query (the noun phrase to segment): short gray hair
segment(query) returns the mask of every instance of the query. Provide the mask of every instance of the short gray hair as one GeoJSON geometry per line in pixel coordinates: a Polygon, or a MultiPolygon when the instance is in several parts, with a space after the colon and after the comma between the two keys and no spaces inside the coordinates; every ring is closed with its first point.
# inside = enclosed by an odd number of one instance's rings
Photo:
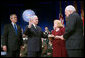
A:
{"type": "Polygon", "coordinates": [[[31,15],[31,19],[35,19],[33,18],[38,16],[37,15],[33,15],[32,17],[31,15]]]}
{"type": "Polygon", "coordinates": [[[11,20],[13,15],[14,15],[18,16],[15,14],[10,14],[10,18],[11,20]]]}
{"type": "Polygon", "coordinates": [[[75,7],[71,5],[69,5],[64,9],[66,10],[70,10],[74,12],[75,11],[76,11],[75,7]]]}

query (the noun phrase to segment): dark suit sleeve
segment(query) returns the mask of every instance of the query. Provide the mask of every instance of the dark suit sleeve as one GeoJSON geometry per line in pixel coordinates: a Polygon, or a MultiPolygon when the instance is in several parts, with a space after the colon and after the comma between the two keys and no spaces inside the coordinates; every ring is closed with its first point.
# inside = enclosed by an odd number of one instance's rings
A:
{"type": "Polygon", "coordinates": [[[7,42],[8,38],[8,25],[5,25],[4,27],[4,31],[2,41],[2,45],[7,45],[8,40],[7,42]]]}
{"type": "Polygon", "coordinates": [[[66,23],[65,32],[63,37],[65,38],[63,39],[67,39],[66,40],[72,35],[75,30],[76,17],[74,15],[70,15],[72,16],[69,16],[68,21],[66,23]]]}
{"type": "Polygon", "coordinates": [[[31,32],[31,28],[27,28],[29,27],[27,25],[24,32],[25,35],[31,36],[32,30],[31,32]]]}

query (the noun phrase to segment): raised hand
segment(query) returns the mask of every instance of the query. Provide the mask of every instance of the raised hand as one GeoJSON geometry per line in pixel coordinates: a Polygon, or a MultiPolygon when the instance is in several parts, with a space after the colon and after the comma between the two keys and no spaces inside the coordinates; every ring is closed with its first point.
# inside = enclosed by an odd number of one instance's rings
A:
{"type": "Polygon", "coordinates": [[[32,18],[29,22],[28,28],[32,28],[31,27],[33,23],[32,22],[32,18]]]}

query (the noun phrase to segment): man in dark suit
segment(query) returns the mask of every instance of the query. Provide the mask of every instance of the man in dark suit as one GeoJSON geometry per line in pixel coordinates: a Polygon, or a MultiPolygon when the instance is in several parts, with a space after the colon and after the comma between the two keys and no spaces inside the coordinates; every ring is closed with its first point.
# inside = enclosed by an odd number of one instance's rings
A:
{"type": "Polygon", "coordinates": [[[11,14],[10,16],[11,24],[9,24],[5,25],[4,29],[3,40],[3,44],[2,42],[3,48],[3,50],[7,52],[7,57],[19,57],[20,52],[20,48],[24,47],[23,46],[23,42],[21,30],[20,26],[16,24],[17,20],[17,18],[16,14],[11,14]]]}
{"type": "Polygon", "coordinates": [[[64,37],[65,40],[66,38],[66,46],[68,54],[68,57],[83,57],[84,55],[84,51],[83,53],[84,49],[84,44],[83,31],[83,24],[81,18],[77,12],[76,14],[76,8],[75,10],[74,6],[70,5],[66,7],[65,10],[65,14],[67,18],[66,26],[65,29],[65,33],[63,37],[64,37]]]}
{"type": "Polygon", "coordinates": [[[28,36],[28,49],[27,47],[28,51],[28,57],[40,57],[41,56],[42,48],[42,44],[41,37],[47,37],[47,35],[44,35],[40,27],[38,25],[37,27],[38,21],[38,17],[35,15],[34,15],[29,22],[29,25],[27,26],[25,31],[24,34],[28,36]]]}

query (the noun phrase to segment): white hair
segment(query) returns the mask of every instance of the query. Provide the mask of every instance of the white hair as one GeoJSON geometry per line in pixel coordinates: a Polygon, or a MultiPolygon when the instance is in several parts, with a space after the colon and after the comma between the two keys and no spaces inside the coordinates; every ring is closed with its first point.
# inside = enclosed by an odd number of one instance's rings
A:
{"type": "Polygon", "coordinates": [[[75,7],[71,5],[69,5],[64,9],[66,10],[70,10],[74,12],[75,11],[76,11],[75,7]]]}
{"type": "Polygon", "coordinates": [[[32,18],[30,19],[33,19],[38,16],[34,15],[30,17],[32,18]]]}

